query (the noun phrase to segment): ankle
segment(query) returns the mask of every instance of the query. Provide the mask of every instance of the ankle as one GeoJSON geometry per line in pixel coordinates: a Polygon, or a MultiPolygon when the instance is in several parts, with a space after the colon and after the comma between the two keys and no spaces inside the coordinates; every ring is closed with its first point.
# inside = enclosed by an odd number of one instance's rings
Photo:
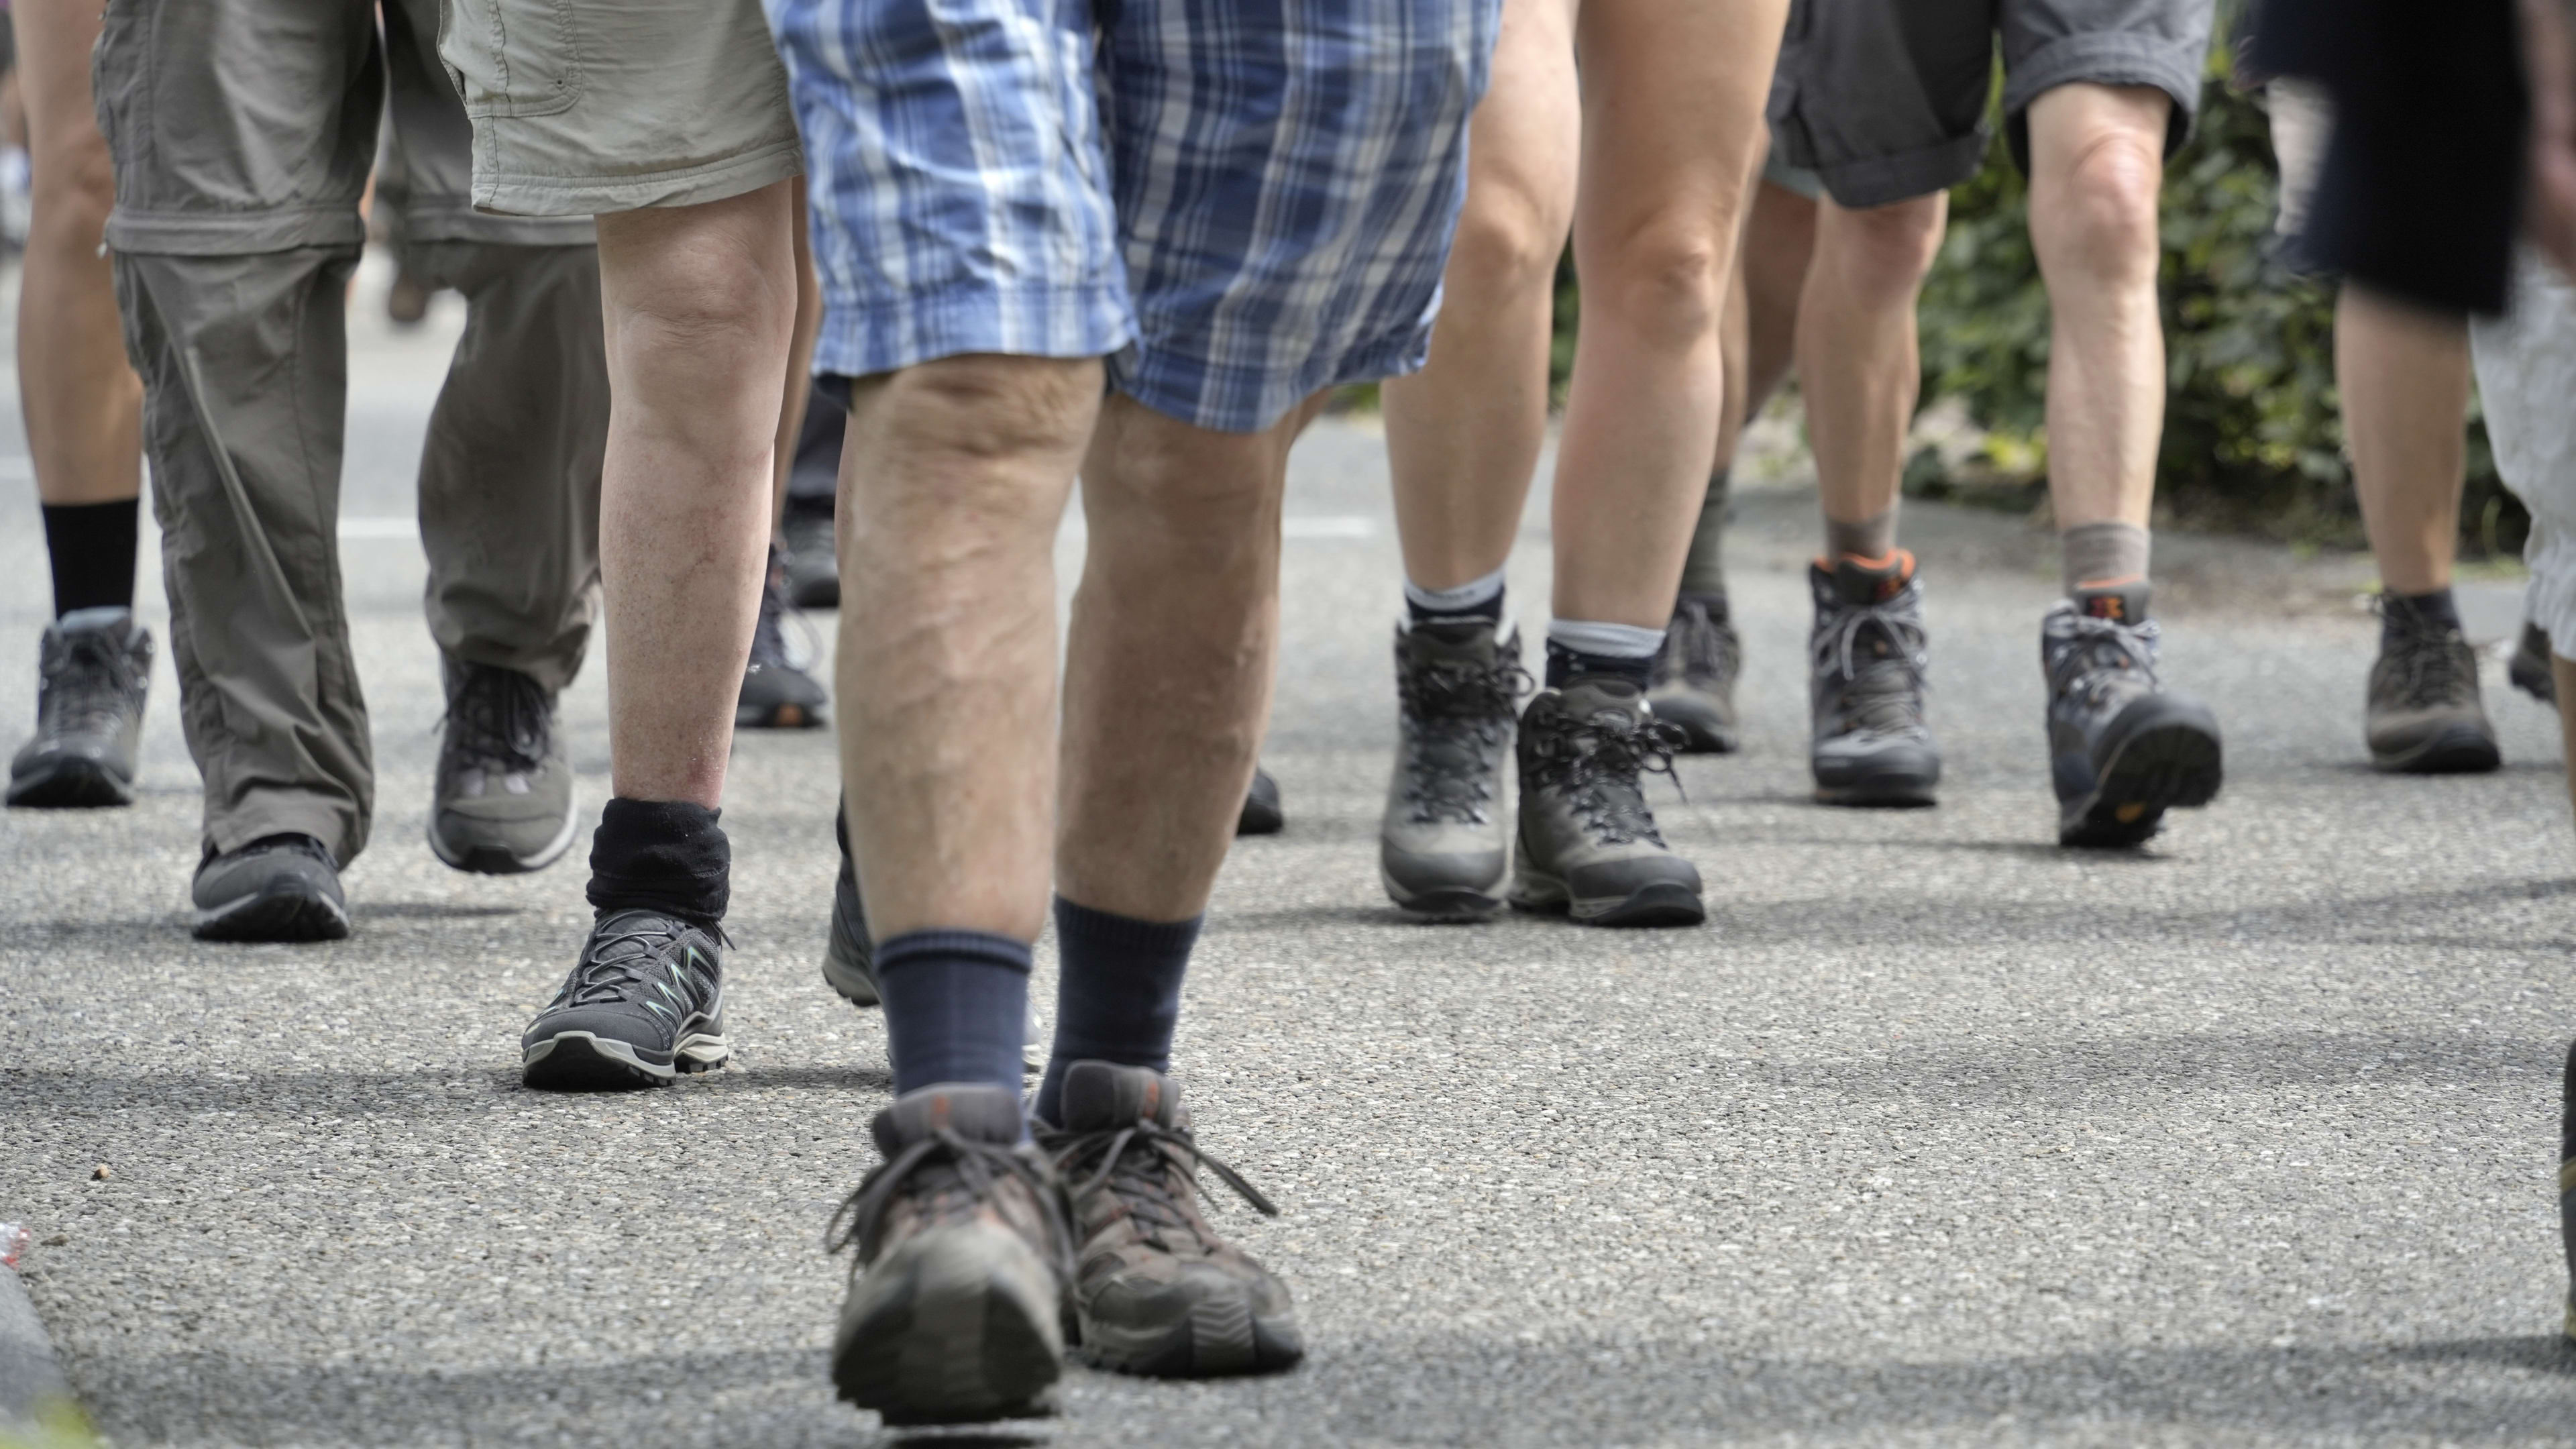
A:
{"type": "Polygon", "coordinates": [[[729,901],[730,844],[718,823],[721,812],[684,801],[648,801],[617,797],[607,802],[595,832],[587,896],[597,913],[639,908],[658,911],[711,927],[721,923],[729,901]]]}

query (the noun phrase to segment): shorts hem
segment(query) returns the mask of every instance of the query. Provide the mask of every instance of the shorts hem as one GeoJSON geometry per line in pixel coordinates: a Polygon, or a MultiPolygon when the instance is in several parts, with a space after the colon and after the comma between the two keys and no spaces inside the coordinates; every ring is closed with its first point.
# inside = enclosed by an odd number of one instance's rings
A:
{"type": "Polygon", "coordinates": [[[1425,326],[1404,337],[1320,359],[1310,359],[1282,381],[1277,373],[1256,368],[1222,366],[1168,352],[1146,357],[1133,367],[1113,367],[1112,389],[1171,419],[1210,431],[1249,434],[1269,429],[1314,394],[1344,385],[1380,380],[1417,371],[1427,362],[1431,328],[1425,326]]]}
{"type": "Polygon", "coordinates": [[[860,297],[826,290],[813,367],[814,374],[864,379],[948,357],[978,353],[1043,358],[1078,359],[1112,356],[1133,343],[1136,331],[1121,286],[1101,284],[1077,287],[985,288],[936,297],[890,300],[874,296],[860,297]]]}
{"type": "Polygon", "coordinates": [[[468,197],[444,196],[427,203],[415,202],[400,208],[394,234],[403,244],[451,242],[536,246],[595,245],[595,227],[587,215],[572,217],[530,217],[502,216],[476,210],[468,197]]]}
{"type": "Polygon", "coordinates": [[[2185,44],[2148,42],[2133,34],[2075,35],[2040,48],[2015,68],[2007,68],[2003,99],[2004,115],[2018,119],[2045,92],[2068,84],[2143,85],[2163,90],[2175,104],[2174,118],[2169,127],[2164,156],[2170,160],[2188,140],[2200,103],[2204,57],[2199,47],[2185,44]]]}
{"type": "Polygon", "coordinates": [[[763,144],[757,150],[697,166],[614,177],[562,177],[477,170],[472,196],[475,210],[487,215],[535,218],[581,217],[652,208],[697,205],[728,199],[804,173],[800,144],[792,137],[763,144]]]}
{"type": "Polygon", "coordinates": [[[1973,132],[1918,149],[1826,165],[1792,151],[1790,161],[1817,174],[1836,204],[1854,210],[1894,204],[1948,190],[1975,175],[1982,165],[1989,137],[1982,126],[1973,132]]]}
{"type": "Polygon", "coordinates": [[[354,202],[344,206],[281,209],[220,215],[140,212],[119,209],[110,215],[104,238],[111,251],[137,255],[215,256],[251,255],[316,247],[362,247],[367,237],[354,202]]]}

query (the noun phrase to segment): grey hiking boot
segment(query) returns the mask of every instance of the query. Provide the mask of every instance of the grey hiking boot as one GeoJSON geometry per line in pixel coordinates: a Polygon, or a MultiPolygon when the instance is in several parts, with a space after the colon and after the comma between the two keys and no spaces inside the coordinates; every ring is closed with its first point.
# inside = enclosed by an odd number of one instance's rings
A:
{"type": "Polygon", "coordinates": [[[1197,1147],[1178,1085],[1150,1068],[1081,1060],[1070,1065],[1062,1085],[1062,1125],[1034,1123],[1037,1139],[1067,1186],[1080,1266],[1074,1284],[1083,1353],[1102,1367],[1146,1376],[1200,1377],[1281,1371],[1296,1364],[1305,1353],[1289,1294],[1277,1277],[1218,1235],[1198,1210],[1198,1167],[1205,1165],[1256,1210],[1275,1217],[1277,1209],[1241,1176],[1197,1147]]]}
{"type": "Polygon", "coordinates": [[[1739,748],[1740,736],[1733,694],[1741,666],[1741,644],[1732,624],[1726,595],[1681,595],[1667,630],[1664,647],[1656,657],[1648,698],[1656,716],[1681,728],[1687,753],[1732,753],[1739,748]]]}
{"type": "Polygon", "coordinates": [[[2508,673],[2511,684],[2542,703],[2555,707],[2556,695],[2551,641],[2547,633],[2536,623],[2526,620],[2516,649],[2509,662],[2508,673]]]}
{"type": "Polygon", "coordinates": [[[1399,706],[1399,740],[1380,831],[1381,880],[1390,897],[1406,910],[1441,919],[1470,919],[1502,909],[1509,843],[1504,805],[1505,768],[1514,735],[1517,700],[1530,681],[1521,667],[1518,632],[1498,638],[1494,622],[1470,620],[1417,623],[1397,631],[1394,648],[1399,706]]]}
{"type": "Polygon", "coordinates": [[[1018,1094],[998,1086],[948,1083],[908,1092],[873,1120],[873,1138],[884,1159],[835,1214],[830,1247],[856,1249],[850,1288],[838,1322],[830,1369],[839,1396],[897,1425],[976,1422],[1044,1413],[1041,1396],[1061,1376],[1072,1248],[1057,1175],[1044,1153],[1024,1139],[1018,1094]]]}
{"type": "Polygon", "coordinates": [[[577,818],[573,772],[555,732],[556,699],[534,678],[514,670],[447,659],[444,668],[447,708],[427,833],[433,852],[450,867],[475,873],[510,874],[539,870],[561,857],[574,841],[577,818]]]}
{"type": "Polygon", "coordinates": [[[123,607],[100,607],[69,612],[47,627],[41,641],[37,732],[13,757],[6,799],[9,806],[45,808],[114,806],[132,803],[137,750],[153,653],[152,635],[123,607]]]}
{"type": "Polygon", "coordinates": [[[788,604],[785,563],[779,550],[772,546],[755,627],[754,637],[738,699],[736,722],[737,729],[798,729],[818,727],[826,723],[824,686],[792,661],[786,647],[783,623],[788,604]]]}
{"type": "Polygon", "coordinates": [[[1565,687],[1543,691],[1530,703],[1521,720],[1517,754],[1520,781],[1516,865],[1509,903],[1519,910],[1566,913],[1579,923],[1609,926],[1698,925],[1705,915],[1697,869],[1667,849],[1642,794],[1643,773],[1670,774],[1680,731],[1652,717],[1638,688],[1622,680],[1580,676],[1565,687]]]}
{"type": "Polygon", "coordinates": [[[2199,807],[2217,796],[2223,777],[2221,740],[2213,715],[2199,701],[2164,689],[2156,674],[2158,626],[2146,617],[2149,591],[2144,584],[2085,590],[2051,608],[2043,620],[2042,657],[2049,688],[2047,723],[2053,784],[2061,807],[2060,845],[2109,847],[2139,844],[2156,833],[2166,809],[2199,807]]]}
{"type": "Polygon", "coordinates": [[[702,1073],[722,1066],[731,1053],[724,1034],[720,931],[651,909],[632,908],[608,912],[596,921],[565,984],[523,1033],[523,1083],[530,1088],[584,1091],[667,1085],[684,1073],[702,1073]]]}
{"type": "Polygon", "coordinates": [[[836,814],[835,833],[841,850],[821,975],[828,987],[855,1006],[873,1008],[883,1002],[873,970],[871,938],[848,839],[845,803],[836,814]]]}
{"type": "Polygon", "coordinates": [[[270,943],[339,940],[349,935],[350,922],[335,862],[323,843],[310,835],[285,833],[256,839],[229,853],[207,853],[193,879],[192,896],[196,911],[192,934],[203,941],[270,943]]]}
{"type": "Polygon", "coordinates": [[[2365,720],[2366,740],[2373,765],[2382,771],[2426,774],[2486,772],[2502,764],[2494,730],[2482,705],[2477,655],[2455,621],[2430,618],[2403,596],[2382,593],[2376,602],[2384,623],[2381,651],[2369,675],[2365,720]]]}
{"type": "Polygon", "coordinates": [[[1846,555],[1830,567],[1811,563],[1809,573],[1815,613],[1810,639],[1811,693],[1811,767],[1819,802],[1853,806],[1908,807],[1934,804],[1942,757],[1924,718],[1928,651],[1922,588],[1912,555],[1900,550],[1885,568],[1872,568],[1846,555]]]}

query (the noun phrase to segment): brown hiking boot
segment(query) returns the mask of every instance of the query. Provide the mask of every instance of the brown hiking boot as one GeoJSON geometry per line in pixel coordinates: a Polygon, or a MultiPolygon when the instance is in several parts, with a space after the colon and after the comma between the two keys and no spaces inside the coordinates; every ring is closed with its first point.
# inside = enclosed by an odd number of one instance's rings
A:
{"type": "Polygon", "coordinates": [[[885,1158],[835,1214],[830,1246],[856,1248],[850,1293],[841,1314],[832,1359],[832,1378],[842,1399],[879,1412],[888,1424],[961,1423],[1044,1414],[1040,1396],[1061,1374],[1070,1245],[1059,1186],[1046,1157],[1024,1140],[1018,1095],[996,1086],[949,1084],[909,1092],[875,1118],[872,1134],[885,1158]]]}
{"type": "Polygon", "coordinates": [[[1219,1237],[1198,1211],[1196,1168],[1203,1163],[1260,1212],[1275,1216],[1278,1209],[1234,1171],[1196,1148],[1177,1084],[1150,1069],[1086,1060],[1071,1065],[1063,1082],[1062,1127],[1034,1124],[1038,1139],[1066,1183],[1080,1246],[1075,1291],[1083,1349],[1101,1367],[1145,1376],[1200,1377],[1284,1370],[1302,1359],[1303,1347],[1286,1287],[1257,1262],[1219,1237]]]}

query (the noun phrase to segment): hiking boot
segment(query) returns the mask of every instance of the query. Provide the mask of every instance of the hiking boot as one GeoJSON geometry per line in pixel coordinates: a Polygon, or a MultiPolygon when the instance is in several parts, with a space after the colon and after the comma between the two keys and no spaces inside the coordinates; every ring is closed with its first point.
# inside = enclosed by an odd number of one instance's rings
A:
{"type": "Polygon", "coordinates": [[[2564,1331],[2571,1340],[2576,1340],[2576,1046],[2571,1046],[2568,1062],[2562,1080],[2562,1159],[2558,1177],[2563,1242],[2570,1272],[2570,1289],[2564,1331]]]}
{"type": "Polygon", "coordinates": [[[496,875],[529,872],[552,864],[571,846],[577,829],[573,771],[557,737],[555,698],[531,676],[506,668],[447,659],[444,669],[448,707],[434,784],[427,838],[439,860],[459,870],[496,875]]]}
{"type": "Polygon", "coordinates": [[[1648,697],[1655,716],[1682,729],[1685,753],[1732,753],[1739,748],[1739,728],[1733,693],[1741,665],[1741,644],[1732,624],[1726,595],[1680,596],[1662,647],[1655,660],[1648,697]]]}
{"type": "Polygon", "coordinates": [[[1279,833],[1284,827],[1284,814],[1279,786],[1266,770],[1257,766],[1240,809],[1235,833],[1239,836],[1257,836],[1279,833]]]}
{"type": "Polygon", "coordinates": [[[2403,596],[2381,593],[2376,604],[2384,622],[2381,650],[2369,677],[2365,718],[2366,741],[2374,767],[2384,771],[2427,774],[2495,771],[2502,763],[2495,734],[2481,702],[2477,656],[2456,621],[2430,619],[2403,596]]]}
{"type": "Polygon", "coordinates": [[[819,727],[825,723],[826,692],[819,682],[791,662],[784,643],[783,620],[788,605],[784,563],[780,551],[772,545],[750,653],[738,700],[736,726],[741,729],[795,729],[819,727]]]}
{"type": "Polygon", "coordinates": [[[129,805],[133,801],[137,750],[153,653],[152,635],[123,607],[100,607],[69,612],[47,627],[41,639],[37,734],[14,755],[6,798],[9,806],[49,808],[129,805]]]}
{"type": "Polygon", "coordinates": [[[872,943],[848,841],[845,804],[836,815],[835,827],[840,853],[822,971],[823,979],[833,991],[858,1008],[880,1006],[882,999],[872,966],[872,943]]]}
{"type": "Polygon", "coordinates": [[[191,894],[197,911],[193,927],[196,939],[226,942],[302,942],[345,939],[351,925],[336,865],[328,849],[316,838],[304,834],[284,833],[256,839],[227,854],[207,853],[195,875],[191,894]]]}
{"type": "Polygon", "coordinates": [[[1521,910],[1569,913],[1576,922],[1608,926],[1698,925],[1705,915],[1697,869],[1667,849],[1641,791],[1643,773],[1670,775],[1681,731],[1652,717],[1641,691],[1624,680],[1581,676],[1562,688],[1542,691],[1523,712],[1516,749],[1520,781],[1516,869],[1509,902],[1521,910]]]}
{"type": "Polygon", "coordinates": [[[1816,799],[1822,803],[1874,807],[1931,806],[1942,768],[1939,749],[1925,721],[1928,651],[1922,589],[1912,555],[1899,549],[1884,566],[1873,567],[1849,555],[1808,569],[1815,614],[1810,639],[1811,691],[1811,763],[1816,799]]]}
{"type": "Polygon", "coordinates": [[[835,512],[830,501],[811,502],[790,498],[782,518],[784,580],[789,602],[801,609],[837,609],[840,598],[840,581],[837,563],[835,512]]]}
{"type": "Polygon", "coordinates": [[[610,912],[597,919],[565,984],[523,1034],[523,1084],[534,1089],[584,1091],[666,1085],[682,1073],[701,1073],[721,1066],[731,1054],[723,1028],[720,932],[655,910],[632,908],[610,912]]]}
{"type": "Polygon", "coordinates": [[[2158,626],[2146,617],[2149,589],[2140,584],[2084,590],[2052,607],[2043,620],[2042,655],[2050,696],[2047,712],[2053,783],[2061,808],[2061,846],[2125,846],[2142,842],[2156,833],[2166,809],[2204,806],[2218,793],[2222,780],[2222,749],[2215,718],[2197,699],[2164,690],[2156,675],[2158,626]]]}
{"type": "Polygon", "coordinates": [[[835,1214],[830,1248],[855,1248],[849,1293],[840,1315],[830,1363],[838,1396],[897,1425],[974,1422],[1044,1413],[1040,1396],[1060,1376],[1065,1342],[1071,1245],[1057,1176],[1045,1155],[1023,1138],[1020,1098],[1006,1087],[947,1083],[908,1092],[873,1119],[873,1138],[884,1159],[835,1214]]]}
{"type": "Polygon", "coordinates": [[[2556,703],[2551,639],[2537,623],[2526,620],[2516,649],[2509,661],[2508,671],[2511,684],[2539,701],[2554,708],[2556,703]]]}
{"type": "Polygon", "coordinates": [[[1530,678],[1520,667],[1519,633],[1499,637],[1496,623],[1472,619],[1417,623],[1397,631],[1394,648],[1399,706],[1399,742],[1380,830],[1381,879],[1389,896],[1404,909],[1435,918],[1469,919],[1501,910],[1510,857],[1503,795],[1519,697],[1530,678]]]}
{"type": "Polygon", "coordinates": [[[1297,1364],[1304,1352],[1289,1293],[1276,1277],[1216,1233],[1199,1211],[1197,1168],[1203,1164],[1259,1212],[1276,1217],[1277,1208],[1233,1170],[1197,1148],[1178,1085],[1150,1068],[1081,1060],[1070,1065],[1062,1085],[1062,1124],[1033,1123],[1037,1139],[1067,1187],[1080,1264],[1073,1288],[1084,1356],[1112,1371],[1171,1378],[1276,1372],[1297,1364]]]}

